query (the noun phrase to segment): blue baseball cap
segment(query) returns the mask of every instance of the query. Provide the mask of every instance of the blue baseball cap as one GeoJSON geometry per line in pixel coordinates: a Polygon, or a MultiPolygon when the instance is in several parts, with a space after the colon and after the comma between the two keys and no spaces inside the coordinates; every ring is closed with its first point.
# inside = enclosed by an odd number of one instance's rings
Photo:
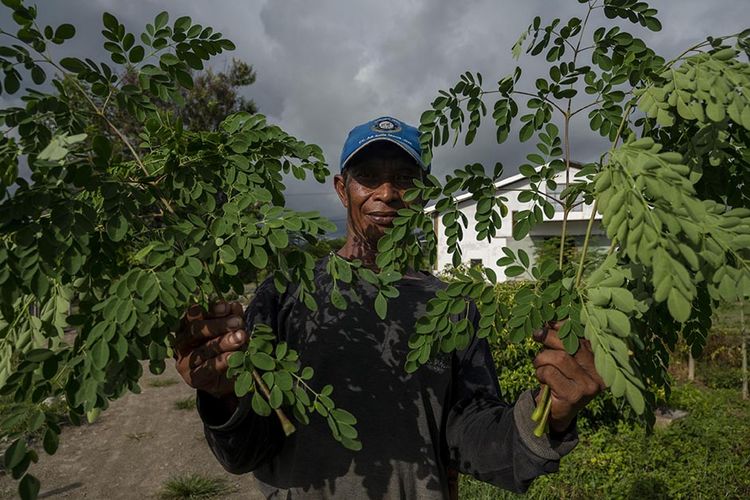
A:
{"type": "Polygon", "coordinates": [[[383,141],[391,142],[399,146],[412,157],[425,172],[430,172],[430,165],[425,165],[422,160],[420,140],[420,133],[418,129],[392,117],[384,116],[357,126],[351,130],[344,145],[341,156],[340,165],[342,173],[349,161],[359,152],[372,143],[383,141]]]}

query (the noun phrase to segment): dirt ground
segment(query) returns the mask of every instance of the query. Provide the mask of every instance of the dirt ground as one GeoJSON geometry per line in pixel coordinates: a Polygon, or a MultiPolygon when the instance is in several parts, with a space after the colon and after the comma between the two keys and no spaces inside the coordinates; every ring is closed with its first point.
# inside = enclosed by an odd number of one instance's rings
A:
{"type": "MultiPolygon", "coordinates": [[[[102,413],[94,424],[65,427],[61,436],[59,449],[54,456],[48,456],[39,447],[40,461],[30,469],[41,481],[40,498],[101,499],[156,499],[163,482],[175,475],[193,472],[226,478],[235,491],[221,498],[236,499],[260,499],[265,498],[255,489],[252,475],[235,476],[225,472],[213,456],[204,439],[200,420],[195,409],[182,410],[175,408],[175,402],[193,396],[195,392],[184,384],[171,364],[164,373],[157,377],[147,372],[141,382],[142,394],[129,394],[119,400],[112,402],[108,410],[102,413]],[[180,383],[164,387],[151,387],[148,382],[155,379],[172,379],[180,383]]],[[[4,475],[0,475],[0,498],[16,498],[16,482],[4,475]]]]}

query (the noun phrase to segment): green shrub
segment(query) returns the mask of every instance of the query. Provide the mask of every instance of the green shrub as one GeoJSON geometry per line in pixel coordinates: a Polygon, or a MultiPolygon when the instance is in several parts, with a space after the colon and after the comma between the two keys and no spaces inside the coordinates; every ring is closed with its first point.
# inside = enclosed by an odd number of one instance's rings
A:
{"type": "MultiPolygon", "coordinates": [[[[514,400],[523,392],[538,385],[535,375],[535,370],[531,362],[539,350],[539,344],[528,338],[517,344],[508,341],[508,329],[503,329],[499,336],[489,339],[492,356],[498,369],[498,374],[501,390],[505,398],[509,400],[514,400]]],[[[526,283],[517,281],[496,284],[496,290],[499,301],[507,307],[499,309],[504,316],[501,321],[506,323],[509,318],[509,312],[514,304],[513,298],[515,294],[526,283]]]]}
{"type": "MultiPolygon", "coordinates": [[[[672,405],[690,411],[688,416],[673,423],[665,429],[655,429],[651,435],[641,426],[623,423],[594,430],[582,430],[579,445],[573,453],[562,460],[559,474],[538,478],[525,497],[531,499],[564,498],[569,499],[608,498],[640,499],[721,498],[750,498],[750,402],[740,400],[737,391],[701,389],[693,384],[675,387],[672,396],[672,405]]],[[[496,498],[502,499],[515,497],[492,486],[464,477],[460,487],[460,497],[466,499],[496,498]]]]}
{"type": "Polygon", "coordinates": [[[740,390],[742,382],[742,370],[738,368],[710,364],[698,367],[696,370],[698,376],[708,387],[720,389],[733,389],[740,390]]]}

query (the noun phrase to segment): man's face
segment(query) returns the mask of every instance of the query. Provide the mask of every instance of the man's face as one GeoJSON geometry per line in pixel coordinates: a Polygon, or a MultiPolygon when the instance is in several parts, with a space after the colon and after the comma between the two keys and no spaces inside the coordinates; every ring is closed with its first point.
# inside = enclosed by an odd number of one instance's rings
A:
{"type": "Polygon", "coordinates": [[[343,205],[347,208],[348,228],[356,236],[373,245],[382,237],[386,228],[392,225],[399,209],[406,207],[403,197],[405,191],[415,186],[413,182],[421,177],[420,167],[412,160],[403,154],[372,156],[347,168],[346,175],[337,175],[334,179],[335,187],[343,205]]]}

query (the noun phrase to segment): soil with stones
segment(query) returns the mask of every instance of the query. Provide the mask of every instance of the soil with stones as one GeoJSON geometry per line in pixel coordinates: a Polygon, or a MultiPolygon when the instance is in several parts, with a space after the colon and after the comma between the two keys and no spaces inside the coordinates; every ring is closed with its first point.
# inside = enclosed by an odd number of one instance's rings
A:
{"type": "MultiPolygon", "coordinates": [[[[188,473],[224,478],[233,492],[219,498],[240,499],[260,499],[264,498],[256,489],[251,475],[235,476],[223,470],[208,447],[203,436],[202,425],[195,409],[178,409],[176,403],[194,396],[194,391],[186,385],[169,362],[164,374],[156,377],[147,371],[141,382],[142,394],[129,394],[111,404],[93,424],[64,427],[60,440],[60,447],[54,456],[47,456],[38,444],[40,460],[29,469],[41,480],[40,498],[105,499],[157,499],[164,483],[172,477],[188,473]]],[[[0,477],[0,498],[16,498],[17,483],[3,473],[0,477]]]]}

